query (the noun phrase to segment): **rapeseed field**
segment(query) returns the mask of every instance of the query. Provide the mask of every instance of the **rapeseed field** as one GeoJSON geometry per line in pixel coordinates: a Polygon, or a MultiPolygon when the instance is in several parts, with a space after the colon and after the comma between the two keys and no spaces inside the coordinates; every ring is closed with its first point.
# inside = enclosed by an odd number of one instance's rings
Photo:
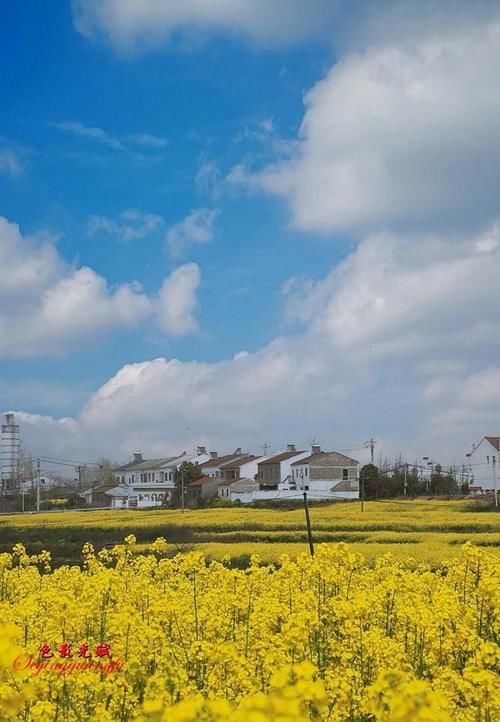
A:
{"type": "Polygon", "coordinates": [[[456,559],[443,562],[438,572],[423,563],[414,565],[381,555],[370,565],[346,543],[317,545],[315,556],[281,557],[276,565],[261,565],[255,556],[246,569],[231,568],[225,560],[209,562],[198,552],[170,556],[169,545],[160,537],[140,554],[133,534],[120,544],[97,552],[90,543],[83,547],[82,566],[61,566],[51,572],[50,553],[28,554],[22,543],[0,557],[0,720],[38,721],[167,722],[374,722],[492,722],[500,717],[500,690],[498,685],[500,624],[499,561],[489,550],[465,544],[456,559]]]}

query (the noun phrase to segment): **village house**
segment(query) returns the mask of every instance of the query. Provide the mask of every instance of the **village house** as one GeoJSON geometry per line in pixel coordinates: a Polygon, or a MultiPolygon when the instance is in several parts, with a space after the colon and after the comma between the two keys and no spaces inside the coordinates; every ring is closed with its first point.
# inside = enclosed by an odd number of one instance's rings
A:
{"type": "Polygon", "coordinates": [[[484,436],[478,444],[473,444],[471,453],[465,454],[469,464],[470,473],[473,478],[473,484],[471,484],[471,492],[479,492],[492,491],[499,486],[498,482],[498,478],[500,470],[500,436],[484,436]]]}
{"type": "Polygon", "coordinates": [[[292,475],[298,490],[307,491],[312,500],[315,493],[318,497],[343,498],[359,498],[359,462],[338,452],[324,452],[319,445],[313,445],[311,454],[300,460],[291,463],[292,475]]]}
{"type": "Polygon", "coordinates": [[[112,487],[108,484],[100,484],[86,490],[79,496],[82,496],[86,505],[98,508],[110,507],[112,502],[111,497],[107,493],[112,487]]]}
{"type": "Polygon", "coordinates": [[[298,461],[310,455],[310,451],[296,451],[294,444],[289,444],[286,451],[270,457],[258,463],[258,472],[256,481],[259,483],[259,490],[264,491],[283,489],[291,490],[296,488],[295,482],[292,479],[292,470],[291,465],[293,461],[298,461]]]}
{"type": "Polygon", "coordinates": [[[258,463],[266,459],[266,456],[258,456],[250,454],[246,454],[224,463],[220,467],[220,475],[221,481],[228,482],[235,481],[241,478],[247,478],[254,479],[258,471],[258,463]]]}
{"type": "Polygon", "coordinates": [[[177,471],[183,463],[187,461],[199,466],[210,459],[204,447],[198,447],[195,453],[184,453],[178,456],[166,457],[145,460],[140,452],[136,452],[131,462],[117,467],[113,470],[118,486],[105,492],[113,498],[112,508],[141,508],[155,506],[160,506],[169,502],[175,487],[175,476],[177,471]],[[128,494],[124,495],[124,490],[128,490],[128,494]]]}
{"type": "Polygon", "coordinates": [[[247,478],[242,478],[233,482],[232,482],[228,488],[230,501],[234,503],[239,503],[243,504],[250,503],[254,500],[254,496],[259,488],[259,484],[254,480],[247,478]]]}
{"type": "Polygon", "coordinates": [[[205,476],[191,482],[186,487],[186,491],[185,502],[187,506],[195,506],[202,501],[208,501],[218,495],[218,481],[215,477],[209,476],[205,476]]]}
{"type": "Polygon", "coordinates": [[[245,456],[239,447],[234,453],[224,455],[219,457],[217,453],[213,451],[209,452],[210,457],[208,461],[204,462],[201,466],[202,475],[217,478],[221,477],[220,469],[222,465],[231,461],[234,461],[245,456]]]}

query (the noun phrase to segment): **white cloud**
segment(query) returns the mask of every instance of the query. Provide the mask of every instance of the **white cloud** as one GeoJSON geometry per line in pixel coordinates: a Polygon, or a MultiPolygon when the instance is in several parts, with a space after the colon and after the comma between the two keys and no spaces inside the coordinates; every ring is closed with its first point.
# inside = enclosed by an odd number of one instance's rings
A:
{"type": "Polygon", "coordinates": [[[155,214],[145,213],[137,209],[128,209],[121,213],[118,221],[105,216],[94,215],[90,217],[87,226],[88,235],[106,234],[125,242],[144,238],[153,234],[163,227],[164,223],[164,219],[160,216],[155,214]]]}
{"type": "Polygon", "coordinates": [[[313,35],[324,28],[325,19],[335,16],[337,2],[333,0],[310,0],[306,3],[302,0],[251,0],[214,1],[210,0],[179,0],[160,2],[152,0],[73,0],[74,23],[77,30],[87,37],[102,35],[117,48],[123,49],[158,46],[170,41],[175,33],[201,33],[228,32],[266,44],[287,44],[313,35]]]}
{"type": "MultiPolygon", "coordinates": [[[[257,449],[265,440],[278,448],[290,440],[303,445],[314,436],[326,447],[343,447],[373,435],[383,440],[383,455],[402,451],[410,461],[422,454],[435,455],[444,465],[462,457],[472,441],[486,433],[496,433],[500,371],[491,362],[500,347],[497,286],[492,281],[500,273],[500,251],[492,242],[488,251],[478,249],[478,239],[497,237],[498,225],[487,234],[451,240],[445,237],[378,235],[366,238],[357,249],[318,283],[298,277],[284,287],[290,301],[297,292],[304,307],[299,316],[305,330],[276,339],[257,351],[236,353],[229,359],[211,363],[161,358],[124,366],[89,399],[74,422],[79,430],[80,452],[125,457],[138,447],[150,455],[173,452],[202,443],[222,450],[238,446],[257,449]]],[[[178,269],[163,286],[158,303],[160,322],[168,333],[194,331],[195,292],[199,284],[199,269],[191,263],[178,269]]],[[[77,437],[71,424],[65,432],[70,453],[77,437]]],[[[33,444],[44,433],[35,423],[29,428],[33,444]]]]}
{"type": "Polygon", "coordinates": [[[199,268],[194,262],[182,266],[177,269],[165,280],[159,293],[158,316],[160,328],[165,332],[175,335],[183,335],[197,331],[198,326],[193,314],[197,305],[196,293],[200,283],[201,277],[199,268]]]}
{"type": "Polygon", "coordinates": [[[214,232],[214,224],[221,211],[217,209],[198,208],[194,210],[180,222],[172,226],[166,233],[166,242],[172,257],[177,258],[193,245],[206,243],[213,240],[214,232]]]}
{"type": "Polygon", "coordinates": [[[71,134],[106,145],[114,150],[124,151],[125,149],[121,141],[117,138],[112,136],[102,129],[98,127],[88,126],[78,121],[65,121],[55,124],[58,129],[71,134]]]}
{"type": "Polygon", "coordinates": [[[197,171],[195,179],[195,183],[198,191],[202,193],[208,193],[217,183],[221,177],[221,172],[219,166],[214,161],[204,160],[200,165],[197,171]]]}
{"type": "MultiPolygon", "coordinates": [[[[252,176],[252,184],[284,197],[289,202],[295,225],[303,229],[327,232],[353,228],[376,228],[391,223],[444,220],[459,227],[465,221],[487,221],[497,209],[496,188],[500,182],[500,96],[498,92],[496,69],[500,63],[500,23],[493,23],[445,37],[421,40],[416,47],[400,48],[393,46],[378,47],[342,57],[305,97],[306,110],[300,134],[300,148],[292,160],[277,162],[252,176]]],[[[244,184],[248,179],[240,167],[237,181],[244,184]]]]}
{"type": "Polygon", "coordinates": [[[24,166],[20,156],[16,151],[11,148],[0,148],[0,172],[13,177],[19,176],[22,173],[24,166]]]}
{"type": "Polygon", "coordinates": [[[166,148],[169,142],[164,138],[146,133],[140,133],[133,135],[127,137],[129,141],[141,146],[157,149],[166,148]]]}
{"type": "Polygon", "coordinates": [[[417,355],[444,346],[463,349],[474,344],[500,344],[497,281],[500,271],[500,249],[493,241],[500,233],[496,224],[491,232],[479,238],[488,237],[491,242],[489,250],[478,248],[478,241],[475,237],[462,240],[431,236],[396,235],[388,233],[371,236],[364,240],[350,256],[335,267],[326,278],[316,283],[300,278],[291,279],[284,289],[288,296],[288,318],[311,324],[332,341],[336,348],[352,353],[371,347],[371,356],[417,355]]]}
{"type": "Polygon", "coordinates": [[[168,145],[168,141],[164,138],[143,132],[129,135],[121,139],[96,126],[89,126],[79,121],[63,121],[55,124],[56,128],[72,135],[107,146],[113,150],[126,151],[127,149],[126,143],[135,145],[152,150],[159,150],[164,148],[168,145]]]}
{"type": "Polygon", "coordinates": [[[59,255],[53,239],[45,234],[23,237],[18,226],[0,217],[0,357],[21,357],[37,355],[56,355],[69,352],[88,344],[95,343],[102,334],[117,329],[134,327],[150,318],[156,321],[165,332],[170,326],[174,334],[187,333],[196,325],[192,313],[196,304],[195,293],[199,280],[199,271],[189,267],[183,278],[183,266],[166,279],[158,298],[147,296],[136,282],[121,284],[111,289],[104,278],[88,267],[73,268],[59,255]]]}

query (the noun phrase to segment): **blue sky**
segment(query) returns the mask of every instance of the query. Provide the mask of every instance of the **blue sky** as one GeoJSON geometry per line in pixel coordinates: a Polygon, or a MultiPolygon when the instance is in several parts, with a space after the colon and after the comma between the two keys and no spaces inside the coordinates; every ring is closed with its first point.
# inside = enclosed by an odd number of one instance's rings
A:
{"type": "Polygon", "coordinates": [[[494,360],[500,338],[494,273],[499,262],[497,234],[500,101],[496,76],[498,21],[494,3],[394,3],[355,3],[298,0],[225,4],[81,0],[44,5],[33,1],[2,8],[0,83],[0,262],[0,398],[23,419],[25,439],[34,450],[120,457],[137,445],[152,453],[200,442],[226,447],[270,443],[279,449],[291,435],[304,443],[314,436],[328,445],[357,444],[367,436],[378,435],[386,453],[425,454],[432,445],[449,460],[461,457],[469,441],[498,432],[494,401],[500,393],[500,373],[494,360]]]}

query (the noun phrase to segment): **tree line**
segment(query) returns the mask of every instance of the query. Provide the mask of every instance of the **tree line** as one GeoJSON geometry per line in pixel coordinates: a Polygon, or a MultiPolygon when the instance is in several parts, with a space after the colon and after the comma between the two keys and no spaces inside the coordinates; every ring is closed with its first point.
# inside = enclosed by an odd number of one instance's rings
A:
{"type": "Polygon", "coordinates": [[[405,495],[410,496],[439,495],[468,495],[470,481],[467,468],[463,464],[460,468],[452,467],[446,470],[439,464],[423,473],[422,467],[417,464],[408,464],[400,459],[393,464],[385,461],[380,468],[370,463],[363,466],[360,472],[360,485],[363,489],[365,498],[387,498],[405,495]]]}

